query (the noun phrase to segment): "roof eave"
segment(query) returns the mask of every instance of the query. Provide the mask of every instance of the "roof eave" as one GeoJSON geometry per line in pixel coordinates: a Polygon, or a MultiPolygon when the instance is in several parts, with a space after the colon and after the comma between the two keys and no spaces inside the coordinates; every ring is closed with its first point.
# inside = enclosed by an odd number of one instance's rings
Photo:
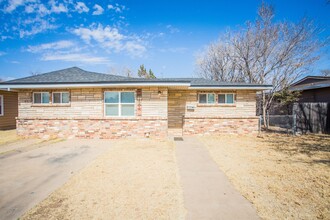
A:
{"type": "Polygon", "coordinates": [[[298,91],[313,90],[318,89],[329,88],[330,86],[330,85],[324,85],[320,86],[311,86],[299,87],[295,87],[289,88],[289,91],[298,91]]]}
{"type": "Polygon", "coordinates": [[[190,86],[189,89],[207,90],[220,90],[218,89],[225,90],[269,90],[273,88],[272,86],[264,85],[244,85],[246,86],[238,85],[239,86],[235,85],[230,86],[228,85],[219,85],[215,86],[190,86]]]}
{"type": "Polygon", "coordinates": [[[192,85],[188,82],[147,82],[144,81],[140,82],[122,82],[100,83],[31,83],[0,83],[0,89],[8,89],[6,90],[15,89],[49,89],[72,88],[101,88],[128,87],[187,87],[188,89],[219,90],[219,89],[224,90],[267,90],[272,89],[272,85],[192,85]]]}

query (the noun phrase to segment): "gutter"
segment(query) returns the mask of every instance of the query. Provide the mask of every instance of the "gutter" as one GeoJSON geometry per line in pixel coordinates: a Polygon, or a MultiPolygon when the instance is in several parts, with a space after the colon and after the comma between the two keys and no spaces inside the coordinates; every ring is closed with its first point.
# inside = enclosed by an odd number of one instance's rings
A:
{"type": "Polygon", "coordinates": [[[194,90],[192,89],[205,90],[239,90],[268,90],[272,89],[272,86],[265,86],[261,85],[259,86],[191,86],[187,89],[194,90]]]}
{"type": "Polygon", "coordinates": [[[109,82],[105,83],[32,83],[34,84],[26,83],[15,84],[7,83],[0,83],[0,89],[5,89],[9,91],[12,89],[45,89],[68,88],[108,88],[129,87],[187,87],[191,90],[195,89],[202,90],[267,90],[272,89],[272,85],[217,85],[203,86],[193,85],[192,87],[190,82],[130,82],[109,82]]]}

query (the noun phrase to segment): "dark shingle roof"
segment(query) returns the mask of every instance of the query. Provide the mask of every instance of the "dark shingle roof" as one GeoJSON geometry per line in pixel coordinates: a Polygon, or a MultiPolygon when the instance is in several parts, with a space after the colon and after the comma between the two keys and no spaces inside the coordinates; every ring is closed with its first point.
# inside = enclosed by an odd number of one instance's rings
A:
{"type": "Polygon", "coordinates": [[[5,83],[15,84],[19,83],[18,84],[22,83],[26,84],[33,83],[74,83],[93,82],[112,81],[121,80],[126,78],[127,77],[123,77],[114,75],[97,73],[83,70],[77,67],[73,67],[71,68],[64,69],[62,70],[54,71],[38,75],[8,81],[5,83]]]}
{"type": "Polygon", "coordinates": [[[189,83],[191,87],[242,87],[240,86],[249,87],[255,87],[262,86],[271,87],[270,85],[266,85],[243,83],[234,83],[214,81],[212,80],[200,78],[160,78],[156,79],[134,78],[93,72],[83,70],[77,67],[74,67],[65,69],[28,77],[17,79],[1,83],[4,85],[18,85],[41,84],[71,84],[98,83],[150,83],[154,82],[159,83],[189,83]]]}

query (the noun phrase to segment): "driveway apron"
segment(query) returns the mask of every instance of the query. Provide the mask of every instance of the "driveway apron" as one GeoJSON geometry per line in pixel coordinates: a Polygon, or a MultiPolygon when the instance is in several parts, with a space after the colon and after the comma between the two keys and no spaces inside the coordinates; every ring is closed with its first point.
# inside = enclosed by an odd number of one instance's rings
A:
{"type": "Polygon", "coordinates": [[[224,219],[229,220],[233,219],[237,220],[242,219],[259,219],[254,208],[232,185],[226,176],[218,167],[216,163],[212,160],[206,147],[195,137],[184,137],[184,141],[176,141],[176,153],[183,190],[185,207],[188,211],[187,215],[187,219],[224,219]]]}
{"type": "Polygon", "coordinates": [[[65,183],[70,177],[88,164],[101,154],[111,147],[111,141],[91,140],[70,140],[52,144],[46,143],[38,148],[26,151],[24,150],[9,156],[3,155],[0,158],[0,220],[6,220],[17,219],[25,212],[47,197],[51,193],[65,183]]]}

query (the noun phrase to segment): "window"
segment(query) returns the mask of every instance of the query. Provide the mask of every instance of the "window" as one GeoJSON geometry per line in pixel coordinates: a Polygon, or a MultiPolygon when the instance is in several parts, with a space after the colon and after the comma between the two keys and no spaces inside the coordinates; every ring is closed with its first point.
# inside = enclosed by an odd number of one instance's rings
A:
{"type": "Polygon", "coordinates": [[[4,114],[4,99],[3,95],[0,95],[0,116],[3,116],[4,114]]]}
{"type": "Polygon", "coordinates": [[[215,102],[215,94],[211,93],[203,93],[199,94],[199,103],[202,104],[214,104],[215,102]]]}
{"type": "Polygon", "coordinates": [[[104,96],[105,110],[105,115],[108,116],[134,116],[135,114],[135,93],[133,92],[105,92],[104,96]]]}
{"type": "Polygon", "coordinates": [[[69,103],[69,92],[53,92],[53,98],[52,100],[54,104],[65,104],[69,103]]]}
{"type": "Polygon", "coordinates": [[[35,92],[37,93],[33,93],[33,103],[36,104],[48,104],[49,102],[50,97],[49,92],[35,92]]]}
{"type": "Polygon", "coordinates": [[[221,104],[234,104],[234,94],[232,93],[228,93],[226,94],[218,94],[218,103],[221,104]]]}

